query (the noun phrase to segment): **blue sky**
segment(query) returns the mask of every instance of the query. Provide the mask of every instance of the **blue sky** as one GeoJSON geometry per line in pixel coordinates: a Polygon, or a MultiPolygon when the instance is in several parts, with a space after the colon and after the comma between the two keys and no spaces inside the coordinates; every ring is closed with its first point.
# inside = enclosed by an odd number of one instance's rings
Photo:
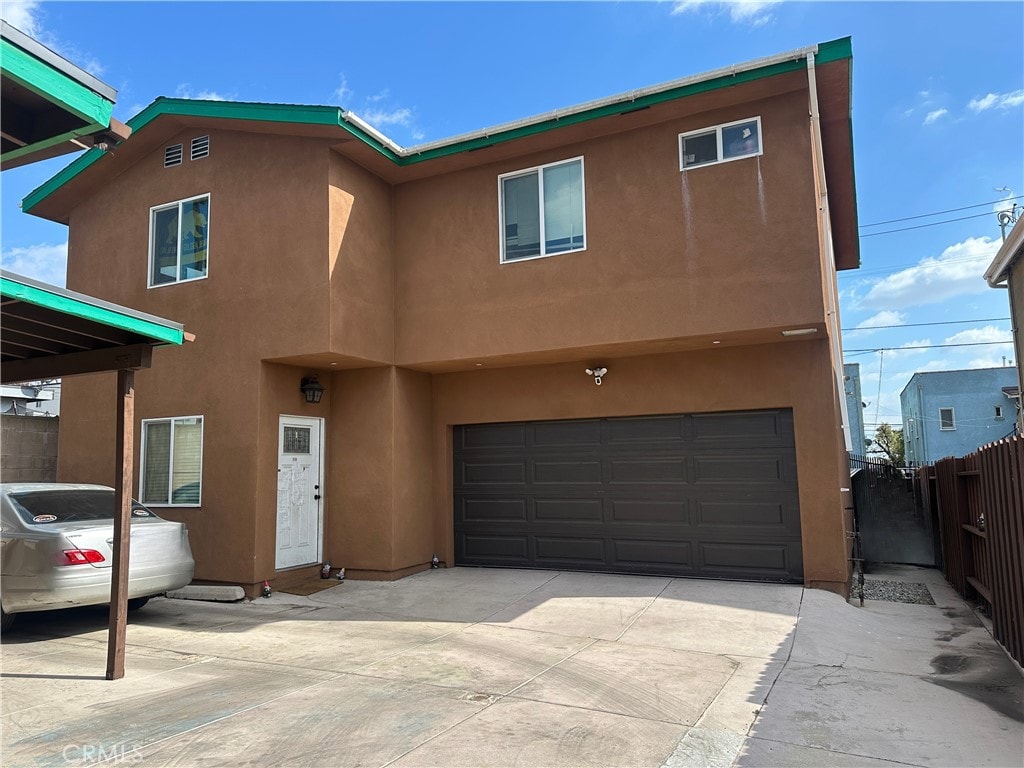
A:
{"type": "MultiPolygon", "coordinates": [[[[4,17],[119,90],[115,116],[125,121],[158,96],[338,105],[354,111],[401,145],[413,145],[839,37],[854,38],[853,118],[863,268],[840,275],[842,326],[897,325],[906,327],[843,332],[847,361],[861,363],[866,423],[899,422],[899,393],[914,371],[996,366],[1013,355],[1010,344],[919,349],[904,348],[1010,339],[1007,303],[1006,291],[989,289],[981,276],[999,245],[999,230],[994,213],[1024,191],[1024,67],[1020,66],[1024,3],[756,2],[726,3],[687,0],[683,2],[557,3],[262,3],[4,2],[4,17]],[[878,226],[872,224],[961,208],[965,210],[878,226]]],[[[20,213],[18,201],[69,162],[61,159],[3,172],[0,206],[2,260],[5,268],[63,285],[67,229],[20,213]]]]}

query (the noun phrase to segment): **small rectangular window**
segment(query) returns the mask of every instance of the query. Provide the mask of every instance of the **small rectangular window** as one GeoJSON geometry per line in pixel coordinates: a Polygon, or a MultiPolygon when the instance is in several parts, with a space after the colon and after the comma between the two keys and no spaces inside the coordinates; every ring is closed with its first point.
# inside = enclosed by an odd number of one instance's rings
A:
{"type": "Polygon", "coordinates": [[[940,408],[939,410],[940,430],[955,430],[955,425],[954,408],[940,408]]]}
{"type": "Polygon", "coordinates": [[[141,501],[147,504],[167,506],[199,506],[201,502],[201,476],[202,466],[203,416],[191,416],[174,418],[142,420],[142,434],[141,501]]]}
{"type": "Polygon", "coordinates": [[[165,148],[164,161],[164,167],[169,167],[181,165],[183,160],[183,146],[181,143],[165,148]]]}
{"type": "Polygon", "coordinates": [[[152,208],[150,226],[149,287],[207,277],[209,194],[198,197],[152,208]]]}
{"type": "Polygon", "coordinates": [[[1002,406],[998,405],[994,407],[995,412],[994,415],[995,419],[1002,419],[1004,418],[1002,406]]]}
{"type": "Polygon", "coordinates": [[[195,138],[191,142],[190,159],[193,161],[207,157],[210,151],[210,137],[207,135],[195,138]]]}
{"type": "Polygon", "coordinates": [[[762,154],[761,129],[760,116],[679,134],[680,170],[730,161],[762,154]]]}
{"type": "Polygon", "coordinates": [[[501,225],[501,263],[523,260],[585,250],[585,215],[583,157],[569,160],[544,165],[499,176],[499,213],[501,225]]]}

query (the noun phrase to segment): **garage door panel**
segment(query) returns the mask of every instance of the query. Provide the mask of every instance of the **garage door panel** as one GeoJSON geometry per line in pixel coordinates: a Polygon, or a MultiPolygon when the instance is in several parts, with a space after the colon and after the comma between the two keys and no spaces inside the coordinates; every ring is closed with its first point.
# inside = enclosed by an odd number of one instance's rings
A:
{"type": "Polygon", "coordinates": [[[537,484],[577,484],[581,483],[592,484],[602,484],[602,465],[600,459],[581,461],[533,461],[533,482],[537,484]]]}
{"type": "Polygon", "coordinates": [[[534,499],[534,520],[539,523],[546,522],[574,522],[583,521],[597,523],[601,523],[604,518],[602,499],[597,498],[573,498],[569,499],[534,499]]]}
{"type": "Polygon", "coordinates": [[[462,471],[459,483],[464,486],[504,484],[512,483],[525,484],[527,480],[527,466],[525,461],[499,463],[478,461],[468,461],[461,464],[462,471]]]}
{"type": "Polygon", "coordinates": [[[527,425],[520,423],[505,424],[468,425],[458,430],[459,439],[457,444],[464,449],[483,448],[492,448],[501,446],[510,447],[525,447],[526,443],[527,425]]]}
{"type": "Polygon", "coordinates": [[[601,567],[606,561],[604,543],[604,538],[573,537],[563,536],[556,537],[542,536],[535,536],[535,545],[536,561],[552,565],[561,564],[575,564],[601,567]]]}
{"type": "Polygon", "coordinates": [[[704,526],[741,527],[746,528],[757,526],[785,528],[787,522],[785,517],[784,506],[781,502],[748,502],[722,501],[720,502],[702,502],[697,504],[697,520],[699,525],[704,526]]]}
{"type": "Polygon", "coordinates": [[[791,444],[789,437],[792,433],[792,415],[790,411],[761,411],[753,412],[692,414],[693,437],[696,444],[712,442],[717,445],[732,444],[740,446],[763,445],[780,445],[791,444]]]}
{"type": "Polygon", "coordinates": [[[666,523],[687,525],[689,521],[689,506],[686,500],[658,500],[637,498],[635,499],[612,499],[611,504],[611,520],[615,523],[666,523]]]}
{"type": "Polygon", "coordinates": [[[748,572],[752,570],[784,573],[788,572],[788,547],[785,543],[743,544],[724,542],[706,542],[701,542],[700,551],[702,565],[720,569],[729,569],[735,572],[748,572]]]}
{"type": "Polygon", "coordinates": [[[457,555],[461,549],[462,558],[475,561],[479,564],[528,564],[530,560],[528,546],[528,536],[524,534],[514,535],[472,534],[465,534],[457,538],[457,555]]]}
{"type": "Polygon", "coordinates": [[[549,446],[592,446],[596,448],[601,442],[601,423],[597,420],[589,421],[564,421],[535,423],[531,425],[532,445],[538,448],[549,446]]]}
{"type": "Polygon", "coordinates": [[[692,566],[692,544],[686,541],[640,540],[619,539],[613,541],[614,562],[624,566],[643,566],[651,564],[689,568],[692,566]]]}
{"type": "Polygon", "coordinates": [[[457,519],[468,523],[500,521],[525,522],[528,516],[528,507],[526,499],[520,498],[507,499],[497,498],[463,498],[457,512],[457,519]]]}
{"type": "Polygon", "coordinates": [[[730,484],[749,483],[774,483],[783,479],[782,463],[777,456],[753,456],[749,455],[733,456],[699,456],[695,458],[695,483],[726,483],[730,484]]]}
{"type": "Polygon", "coordinates": [[[686,459],[682,458],[649,458],[647,459],[610,459],[609,464],[609,480],[612,484],[627,483],[687,483],[686,459]]]}
{"type": "Polygon", "coordinates": [[[503,438],[478,427],[470,449],[460,427],[455,427],[455,502],[456,563],[787,581],[803,579],[796,463],[791,411],[771,411],[754,413],[678,415],[553,422],[501,425],[503,438]],[[514,435],[523,436],[523,446],[510,445],[514,435]]]}
{"type": "Polygon", "coordinates": [[[609,422],[608,444],[613,446],[620,443],[639,443],[646,445],[656,442],[672,441],[681,442],[685,439],[685,422],[683,416],[661,416],[659,417],[636,417],[615,419],[609,422]]]}

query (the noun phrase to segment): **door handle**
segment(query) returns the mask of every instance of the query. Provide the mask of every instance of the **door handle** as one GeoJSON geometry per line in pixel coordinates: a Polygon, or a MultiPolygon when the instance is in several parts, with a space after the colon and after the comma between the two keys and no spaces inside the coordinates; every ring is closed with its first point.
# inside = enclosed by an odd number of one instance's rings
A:
{"type": "Polygon", "coordinates": [[[317,494],[315,495],[314,496],[314,500],[320,500],[321,498],[322,497],[318,494],[317,494]]]}

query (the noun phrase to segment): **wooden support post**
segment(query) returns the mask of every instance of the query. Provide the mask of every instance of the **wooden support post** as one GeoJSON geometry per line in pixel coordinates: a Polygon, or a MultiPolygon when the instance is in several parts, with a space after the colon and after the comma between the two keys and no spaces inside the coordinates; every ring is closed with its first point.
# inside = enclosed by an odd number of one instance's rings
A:
{"type": "Polygon", "coordinates": [[[122,368],[117,375],[117,402],[115,448],[117,454],[115,484],[115,502],[114,533],[106,679],[113,680],[123,678],[126,637],[128,577],[133,474],[134,427],[134,371],[122,368]]]}

